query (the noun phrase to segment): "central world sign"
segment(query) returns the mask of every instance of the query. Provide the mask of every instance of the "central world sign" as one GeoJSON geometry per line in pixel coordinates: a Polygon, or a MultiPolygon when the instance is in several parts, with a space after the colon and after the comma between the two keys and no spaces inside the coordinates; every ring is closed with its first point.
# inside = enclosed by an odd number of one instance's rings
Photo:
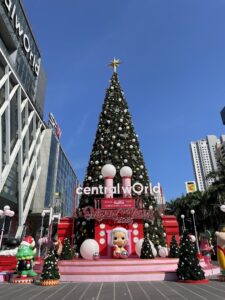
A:
{"type": "Polygon", "coordinates": [[[35,75],[38,76],[40,67],[40,58],[37,58],[31,48],[31,44],[29,36],[22,26],[22,22],[19,18],[17,11],[17,6],[11,1],[13,0],[4,0],[4,4],[8,12],[9,17],[12,21],[13,26],[16,33],[22,42],[23,47],[27,55],[28,60],[30,64],[35,75]]]}

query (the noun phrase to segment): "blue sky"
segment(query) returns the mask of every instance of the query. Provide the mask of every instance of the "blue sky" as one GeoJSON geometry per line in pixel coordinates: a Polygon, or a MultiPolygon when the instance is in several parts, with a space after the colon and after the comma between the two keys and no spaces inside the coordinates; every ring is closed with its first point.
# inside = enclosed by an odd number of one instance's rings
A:
{"type": "Polygon", "coordinates": [[[225,0],[132,0],[96,1],[88,0],[46,1],[40,0],[32,1],[24,0],[23,2],[39,46],[48,78],[45,110],[54,114],[62,130],[61,142],[81,181],[85,172],[95,135],[99,115],[112,72],[106,65],[114,56],[121,59],[122,63],[118,73],[122,87],[125,93],[136,130],[139,135],[141,147],[152,182],[161,182],[167,201],[185,192],[184,182],[194,178],[189,148],[190,141],[202,138],[209,134],[222,135],[225,131],[220,116],[220,111],[225,105],[225,0]]]}

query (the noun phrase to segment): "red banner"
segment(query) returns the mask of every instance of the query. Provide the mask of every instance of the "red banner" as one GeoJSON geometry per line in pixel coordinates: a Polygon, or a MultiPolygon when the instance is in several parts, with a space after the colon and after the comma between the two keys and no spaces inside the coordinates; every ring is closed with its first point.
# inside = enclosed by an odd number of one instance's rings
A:
{"type": "Polygon", "coordinates": [[[104,198],[106,199],[101,199],[101,208],[104,209],[108,209],[125,208],[135,208],[135,199],[129,199],[131,198],[126,199],[118,198],[104,198]]]}

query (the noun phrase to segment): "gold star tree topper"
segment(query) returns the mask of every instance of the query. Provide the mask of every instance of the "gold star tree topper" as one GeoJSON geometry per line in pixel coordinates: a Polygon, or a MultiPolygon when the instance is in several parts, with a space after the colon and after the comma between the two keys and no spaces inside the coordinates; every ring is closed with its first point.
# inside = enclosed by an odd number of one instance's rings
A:
{"type": "Polygon", "coordinates": [[[121,63],[119,59],[114,58],[112,62],[110,62],[109,66],[113,67],[114,72],[116,73],[117,72],[117,68],[121,63]]]}

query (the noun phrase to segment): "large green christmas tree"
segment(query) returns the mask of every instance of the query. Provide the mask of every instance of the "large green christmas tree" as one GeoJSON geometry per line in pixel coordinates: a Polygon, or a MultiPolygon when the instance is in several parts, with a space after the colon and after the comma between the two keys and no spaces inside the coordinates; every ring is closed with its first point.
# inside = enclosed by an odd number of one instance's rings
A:
{"type": "MultiPolygon", "coordinates": [[[[119,60],[115,60],[110,64],[115,68],[111,78],[109,86],[106,92],[101,114],[100,113],[99,122],[96,135],[86,173],[83,185],[83,187],[97,187],[100,185],[104,186],[104,181],[101,172],[102,167],[106,164],[111,164],[115,166],[117,173],[114,179],[114,186],[121,183],[121,178],[119,172],[123,166],[128,166],[133,170],[132,184],[138,182],[145,186],[149,186],[150,181],[149,180],[148,174],[140,148],[137,134],[136,134],[125,96],[123,90],[121,89],[116,68],[119,64],[119,60]]],[[[94,237],[93,222],[80,218],[77,222],[76,242],[79,246],[84,239],[94,237]]],[[[143,207],[147,209],[151,207],[154,211],[156,207],[156,202],[153,196],[149,194],[142,194],[140,197],[143,203],[143,207]]],[[[84,207],[94,205],[94,199],[104,195],[83,195],[81,197],[79,210],[84,207]]],[[[122,194],[114,195],[114,197],[118,197],[122,194]]]]}
{"type": "Polygon", "coordinates": [[[205,279],[204,271],[202,269],[199,263],[199,260],[197,256],[197,248],[195,243],[191,242],[189,235],[187,231],[184,231],[183,236],[181,237],[179,253],[179,261],[177,271],[177,275],[179,280],[201,280],[205,279]]]}

